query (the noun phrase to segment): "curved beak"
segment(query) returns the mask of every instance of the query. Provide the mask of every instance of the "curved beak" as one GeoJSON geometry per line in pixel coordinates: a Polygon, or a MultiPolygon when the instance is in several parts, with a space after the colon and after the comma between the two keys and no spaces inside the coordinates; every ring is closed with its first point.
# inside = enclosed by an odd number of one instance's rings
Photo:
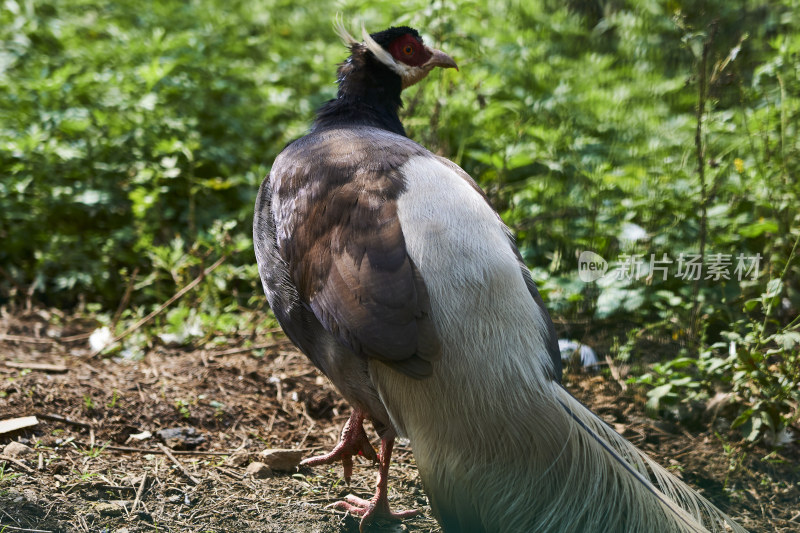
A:
{"type": "Polygon", "coordinates": [[[450,56],[438,49],[428,48],[432,56],[423,66],[425,68],[429,70],[435,67],[450,68],[454,68],[458,71],[458,67],[456,63],[450,56]]]}

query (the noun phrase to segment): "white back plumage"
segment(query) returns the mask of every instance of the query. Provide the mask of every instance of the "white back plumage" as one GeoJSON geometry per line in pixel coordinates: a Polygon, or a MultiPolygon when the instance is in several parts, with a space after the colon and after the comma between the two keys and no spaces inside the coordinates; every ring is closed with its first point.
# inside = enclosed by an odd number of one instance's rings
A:
{"type": "Polygon", "coordinates": [[[575,533],[745,531],[714,506],[622,438],[552,379],[552,362],[545,347],[546,316],[528,292],[505,225],[465,175],[432,154],[411,159],[400,170],[408,185],[398,201],[398,213],[409,254],[425,283],[431,300],[431,314],[444,351],[430,378],[416,381],[378,362],[369,363],[372,379],[397,431],[410,439],[423,483],[445,531],[575,533]]]}

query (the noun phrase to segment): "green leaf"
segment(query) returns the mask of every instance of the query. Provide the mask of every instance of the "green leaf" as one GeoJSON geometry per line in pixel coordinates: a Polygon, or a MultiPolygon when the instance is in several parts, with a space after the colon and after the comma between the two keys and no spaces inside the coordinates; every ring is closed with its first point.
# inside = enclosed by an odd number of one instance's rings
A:
{"type": "Polygon", "coordinates": [[[745,301],[744,308],[747,311],[751,311],[760,305],[762,301],[761,300],[760,298],[753,298],[745,301]]]}
{"type": "Polygon", "coordinates": [[[765,233],[776,233],[779,227],[776,221],[772,220],[763,220],[743,227],[739,231],[740,235],[747,238],[752,238],[757,237],[765,233]]]}
{"type": "Polygon", "coordinates": [[[742,425],[750,420],[752,416],[755,411],[753,408],[749,408],[740,413],[738,417],[731,423],[731,428],[734,429],[742,425]]]}
{"type": "Polygon", "coordinates": [[[800,346],[800,332],[794,331],[784,331],[786,332],[775,334],[770,338],[779,345],[785,351],[792,351],[796,346],[800,346]]]}
{"type": "Polygon", "coordinates": [[[657,411],[661,403],[664,399],[676,396],[672,393],[673,383],[668,383],[651,389],[647,394],[648,398],[646,404],[646,408],[652,412],[657,411]]]}
{"type": "Polygon", "coordinates": [[[766,291],[763,296],[767,298],[772,298],[780,295],[783,289],[783,284],[781,279],[773,279],[768,282],[767,286],[766,291]]]}

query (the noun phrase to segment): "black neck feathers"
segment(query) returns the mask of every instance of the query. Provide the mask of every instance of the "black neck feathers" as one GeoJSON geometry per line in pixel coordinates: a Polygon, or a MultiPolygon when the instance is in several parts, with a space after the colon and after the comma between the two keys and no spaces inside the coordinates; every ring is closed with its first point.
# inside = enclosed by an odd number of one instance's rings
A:
{"type": "Polygon", "coordinates": [[[319,109],[312,131],[345,126],[373,126],[405,136],[405,131],[399,118],[398,112],[402,104],[401,96],[402,84],[400,76],[383,64],[363,44],[355,44],[351,46],[352,54],[338,69],[338,97],[327,102],[319,109]]]}

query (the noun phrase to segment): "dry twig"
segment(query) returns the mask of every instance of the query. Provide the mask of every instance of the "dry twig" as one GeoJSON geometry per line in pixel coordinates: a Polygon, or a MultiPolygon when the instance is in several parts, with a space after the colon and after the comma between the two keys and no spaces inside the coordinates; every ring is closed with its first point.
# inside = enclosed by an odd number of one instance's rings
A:
{"type": "Polygon", "coordinates": [[[283,339],[277,339],[272,342],[252,345],[250,346],[233,348],[226,350],[215,352],[208,352],[207,355],[211,357],[230,355],[235,354],[274,347],[287,344],[291,344],[291,340],[285,338],[283,339]]]}
{"type": "Polygon", "coordinates": [[[179,469],[184,475],[192,484],[196,485],[200,484],[200,480],[194,477],[178,460],[167,447],[160,443],[156,444],[179,469]]]}
{"type": "Polygon", "coordinates": [[[131,508],[131,513],[133,513],[141,499],[144,489],[146,483],[147,475],[146,473],[143,473],[142,479],[137,491],[136,496],[131,508]]]}
{"type": "MultiPolygon", "coordinates": [[[[106,450],[131,453],[154,454],[163,454],[164,452],[160,449],[144,449],[132,447],[116,446],[110,445],[103,448],[106,450]]],[[[231,455],[232,452],[194,451],[196,450],[170,450],[171,453],[175,455],[197,455],[222,456],[231,455]]],[[[77,441],[76,444],[80,444],[77,441]]]]}
{"type": "Polygon", "coordinates": [[[59,365],[40,363],[18,363],[9,361],[5,361],[4,365],[11,368],[21,369],[25,369],[48,372],[59,373],[64,373],[68,371],[68,367],[64,365],[59,365]]]}
{"type": "Polygon", "coordinates": [[[17,531],[27,533],[54,533],[50,530],[42,530],[16,527],[2,524],[0,524],[0,531],[17,531]]]}
{"type": "Polygon", "coordinates": [[[22,336],[16,335],[0,334],[0,341],[21,342],[35,344],[45,344],[66,343],[75,342],[87,339],[91,336],[91,333],[81,334],[72,336],[59,338],[22,336]]]}
{"type": "Polygon", "coordinates": [[[91,429],[92,425],[87,423],[71,420],[59,415],[53,414],[47,414],[37,413],[37,417],[47,420],[55,421],[87,429],[91,429]]]}
{"type": "Polygon", "coordinates": [[[14,458],[9,457],[4,455],[0,455],[0,461],[5,461],[10,462],[14,464],[28,473],[32,473],[35,471],[20,461],[14,458]]]}
{"type": "Polygon", "coordinates": [[[125,292],[111,321],[113,327],[116,326],[122,313],[129,303],[135,281],[138,275],[140,268],[137,266],[132,273],[127,285],[125,292]]]}

